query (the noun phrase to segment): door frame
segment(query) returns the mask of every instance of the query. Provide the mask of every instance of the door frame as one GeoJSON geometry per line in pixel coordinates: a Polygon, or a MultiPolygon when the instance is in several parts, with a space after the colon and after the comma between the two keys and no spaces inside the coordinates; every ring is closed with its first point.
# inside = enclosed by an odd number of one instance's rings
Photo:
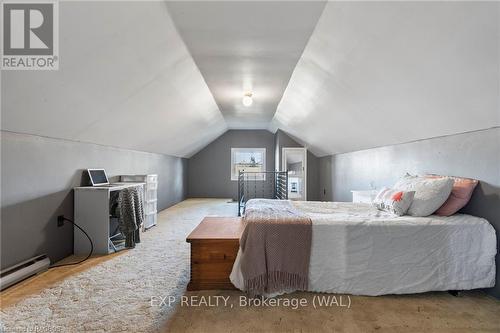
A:
{"type": "MultiPolygon", "coordinates": [[[[303,173],[304,195],[304,201],[307,201],[307,149],[304,147],[283,147],[282,150],[282,168],[280,168],[284,171],[289,171],[284,167],[287,165],[286,160],[287,152],[302,152],[304,157],[303,158],[303,173]]],[[[288,189],[288,185],[287,183],[287,187],[288,189]]]]}

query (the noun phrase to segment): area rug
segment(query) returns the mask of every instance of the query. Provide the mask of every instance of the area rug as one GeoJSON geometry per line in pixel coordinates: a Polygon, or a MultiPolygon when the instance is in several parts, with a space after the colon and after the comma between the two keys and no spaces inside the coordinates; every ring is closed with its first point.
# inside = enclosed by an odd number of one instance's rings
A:
{"type": "Polygon", "coordinates": [[[168,319],[175,307],[171,306],[151,306],[151,298],[179,296],[185,291],[189,278],[189,244],[184,240],[190,231],[207,215],[217,216],[235,216],[237,209],[235,204],[230,204],[225,200],[218,200],[216,206],[211,199],[191,199],[182,202],[160,213],[158,217],[158,225],[142,234],[142,241],[135,248],[63,281],[10,307],[2,310],[0,331],[5,332],[154,332],[160,329],[168,319]]]}

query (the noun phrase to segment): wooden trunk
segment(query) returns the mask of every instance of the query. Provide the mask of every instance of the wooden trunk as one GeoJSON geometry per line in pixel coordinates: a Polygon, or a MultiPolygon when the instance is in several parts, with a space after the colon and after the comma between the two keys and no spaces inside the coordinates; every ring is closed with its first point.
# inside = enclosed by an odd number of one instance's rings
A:
{"type": "Polygon", "coordinates": [[[191,233],[185,240],[191,244],[191,278],[187,288],[189,290],[208,290],[235,289],[229,279],[233,264],[236,258],[239,247],[239,240],[243,229],[243,225],[240,218],[229,217],[206,217],[202,221],[191,233]]]}

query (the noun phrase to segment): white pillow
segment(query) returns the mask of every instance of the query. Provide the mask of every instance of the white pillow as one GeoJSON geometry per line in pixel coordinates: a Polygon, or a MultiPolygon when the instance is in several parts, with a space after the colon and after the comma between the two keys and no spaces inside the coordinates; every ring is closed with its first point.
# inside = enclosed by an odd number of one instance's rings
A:
{"type": "Polygon", "coordinates": [[[377,194],[374,200],[373,204],[377,209],[390,212],[396,215],[401,216],[405,214],[410,206],[413,200],[415,193],[414,191],[406,191],[396,190],[385,187],[377,194]]]}
{"type": "Polygon", "coordinates": [[[454,183],[453,179],[447,178],[431,179],[414,176],[406,176],[401,179],[394,185],[394,189],[397,189],[405,191],[415,191],[415,196],[407,212],[407,215],[424,217],[433,214],[448,198],[451,192],[454,183]]]}

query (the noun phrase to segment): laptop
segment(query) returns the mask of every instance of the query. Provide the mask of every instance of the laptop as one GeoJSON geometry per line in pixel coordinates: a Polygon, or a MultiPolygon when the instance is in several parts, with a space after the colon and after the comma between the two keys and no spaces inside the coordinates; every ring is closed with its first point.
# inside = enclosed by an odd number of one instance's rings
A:
{"type": "Polygon", "coordinates": [[[114,184],[110,184],[108,178],[104,169],[87,169],[90,181],[93,187],[94,186],[99,186],[104,187],[117,186],[114,184]]]}

